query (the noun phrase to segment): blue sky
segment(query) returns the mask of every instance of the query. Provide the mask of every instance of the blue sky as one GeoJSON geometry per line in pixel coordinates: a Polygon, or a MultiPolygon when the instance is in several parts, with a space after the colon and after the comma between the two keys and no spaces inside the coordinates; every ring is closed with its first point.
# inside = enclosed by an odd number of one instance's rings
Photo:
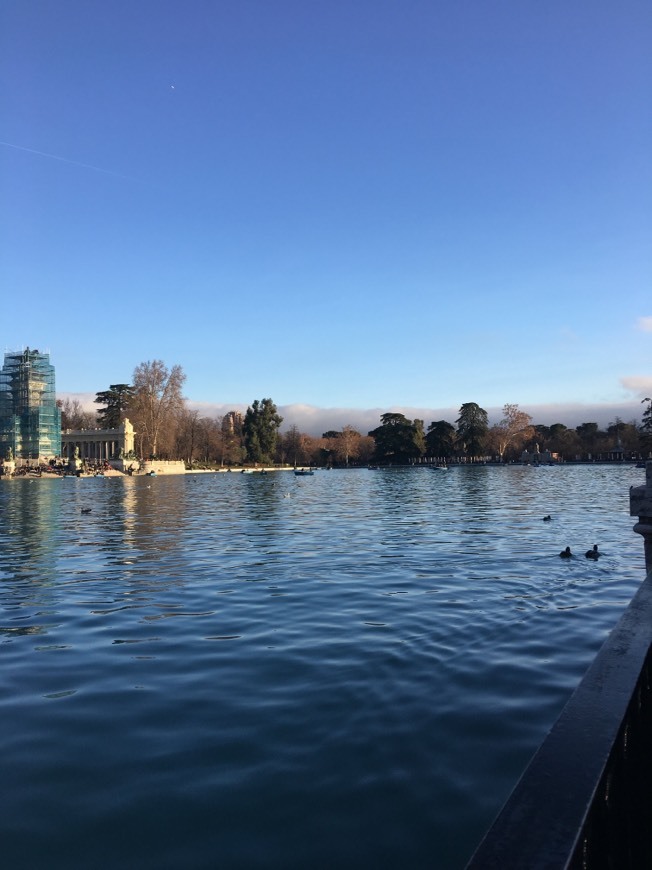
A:
{"type": "Polygon", "coordinates": [[[129,380],[137,363],[156,358],[184,367],[187,397],[205,408],[234,407],[267,396],[305,416],[336,408],[341,416],[403,408],[421,416],[473,400],[489,410],[514,402],[545,423],[544,414],[571,424],[603,415],[640,416],[640,399],[652,393],[652,6],[647,2],[488,0],[357,0],[251,0],[175,3],[24,0],[0,6],[0,280],[3,350],[28,346],[50,351],[60,393],[89,394],[129,380]]]}

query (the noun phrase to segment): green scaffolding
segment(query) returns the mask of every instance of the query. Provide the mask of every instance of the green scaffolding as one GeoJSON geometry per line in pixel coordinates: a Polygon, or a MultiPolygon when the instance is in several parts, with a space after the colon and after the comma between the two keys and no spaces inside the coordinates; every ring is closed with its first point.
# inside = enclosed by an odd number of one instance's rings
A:
{"type": "Polygon", "coordinates": [[[61,455],[61,413],[56,403],[55,382],[55,371],[49,360],[49,354],[27,348],[22,351],[5,353],[4,364],[0,373],[0,458],[5,458],[10,448],[16,459],[42,459],[61,455]]]}

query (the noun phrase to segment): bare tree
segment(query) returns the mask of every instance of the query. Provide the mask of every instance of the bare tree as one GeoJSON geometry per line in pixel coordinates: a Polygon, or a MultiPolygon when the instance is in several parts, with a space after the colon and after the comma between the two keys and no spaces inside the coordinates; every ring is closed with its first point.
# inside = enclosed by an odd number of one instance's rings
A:
{"type": "Polygon", "coordinates": [[[199,416],[199,412],[195,410],[189,410],[184,408],[177,416],[176,448],[175,452],[176,458],[183,458],[187,465],[192,466],[195,450],[200,437],[201,423],[199,416]]]}
{"type": "Polygon", "coordinates": [[[67,398],[65,400],[57,399],[57,405],[61,412],[61,424],[63,430],[69,429],[76,430],[91,428],[95,427],[95,415],[89,411],[85,411],[79,400],[67,398]]]}
{"type": "Polygon", "coordinates": [[[133,375],[134,397],[132,407],[135,428],[141,436],[141,454],[157,455],[160,440],[163,436],[170,443],[177,425],[179,416],[186,406],[181,391],[186,377],[180,365],[175,365],[169,371],[161,360],[155,360],[142,363],[135,368],[133,375]]]}
{"type": "Polygon", "coordinates": [[[297,426],[292,424],[282,438],[282,455],[279,460],[283,461],[286,456],[294,467],[303,460],[303,436],[297,426]]]}
{"type": "Polygon", "coordinates": [[[222,417],[213,418],[207,417],[201,417],[198,422],[197,448],[202,462],[206,464],[217,461],[220,454],[221,433],[222,417]]]}
{"type": "Polygon", "coordinates": [[[303,432],[300,437],[300,446],[301,464],[318,465],[322,456],[323,438],[316,438],[303,432]]]}
{"type": "Polygon", "coordinates": [[[236,411],[230,411],[222,417],[217,417],[215,421],[219,431],[215,432],[215,440],[217,447],[216,454],[220,460],[220,464],[241,464],[244,460],[245,452],[243,432],[243,415],[236,411]]]}
{"type": "Polygon", "coordinates": [[[358,443],[358,453],[357,458],[359,463],[367,464],[370,462],[374,452],[375,446],[374,438],[367,436],[361,436],[358,443]]]}
{"type": "Polygon", "coordinates": [[[503,418],[497,426],[492,427],[491,435],[501,459],[509,446],[515,448],[520,444],[532,437],[534,431],[531,416],[520,410],[517,404],[504,404],[503,409],[503,418]]]}
{"type": "Polygon", "coordinates": [[[349,459],[355,459],[359,453],[361,434],[352,426],[347,423],[342,429],[337,442],[337,455],[348,467],[349,459]]]}

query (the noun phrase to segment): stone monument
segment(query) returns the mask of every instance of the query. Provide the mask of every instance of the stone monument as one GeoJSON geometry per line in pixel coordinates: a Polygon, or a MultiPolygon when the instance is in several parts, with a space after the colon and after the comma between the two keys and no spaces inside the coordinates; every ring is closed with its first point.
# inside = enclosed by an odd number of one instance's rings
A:
{"type": "Polygon", "coordinates": [[[652,571],[652,460],[647,460],[646,465],[646,485],[630,488],[630,516],[638,516],[638,522],[634,527],[634,531],[642,535],[644,540],[646,572],[652,571]]]}
{"type": "Polygon", "coordinates": [[[3,469],[2,474],[6,477],[10,477],[14,474],[15,470],[15,463],[11,446],[7,448],[6,457],[3,463],[3,469]]]}
{"type": "Polygon", "coordinates": [[[78,446],[75,446],[74,451],[73,457],[69,461],[69,469],[70,473],[80,476],[83,462],[80,458],[80,451],[78,446]]]}

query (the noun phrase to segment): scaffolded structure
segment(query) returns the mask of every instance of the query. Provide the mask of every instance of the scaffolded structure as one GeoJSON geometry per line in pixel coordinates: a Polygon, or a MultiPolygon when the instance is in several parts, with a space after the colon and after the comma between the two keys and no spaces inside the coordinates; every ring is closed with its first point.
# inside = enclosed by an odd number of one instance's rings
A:
{"type": "Polygon", "coordinates": [[[27,348],[22,351],[5,353],[3,367],[0,373],[0,458],[6,458],[9,448],[17,459],[35,459],[58,456],[61,452],[61,413],[56,403],[54,367],[50,363],[48,354],[27,348]]]}

